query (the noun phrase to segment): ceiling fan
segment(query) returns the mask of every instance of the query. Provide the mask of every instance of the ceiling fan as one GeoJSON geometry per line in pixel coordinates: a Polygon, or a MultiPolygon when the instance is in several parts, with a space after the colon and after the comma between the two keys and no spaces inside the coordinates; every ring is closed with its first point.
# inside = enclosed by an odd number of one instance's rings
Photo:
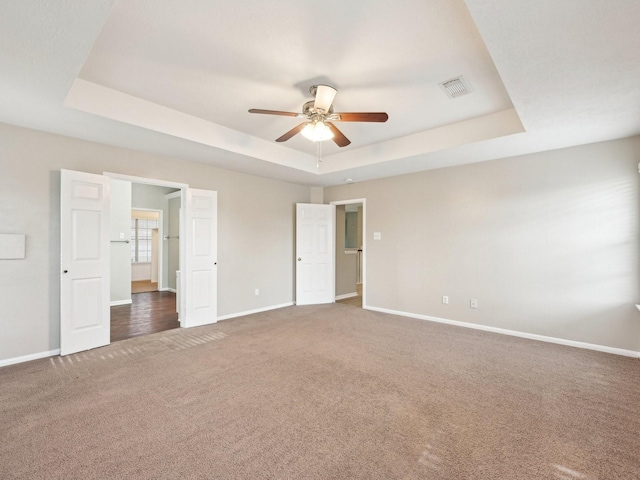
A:
{"type": "Polygon", "coordinates": [[[316,98],[305,103],[302,108],[302,113],[257,109],[250,109],[249,113],[267,114],[294,117],[306,120],[278,138],[275,142],[285,142],[300,132],[310,140],[316,142],[332,139],[340,147],[344,147],[352,143],[332,122],[336,121],[353,122],[386,122],[388,118],[387,112],[334,113],[332,104],[337,92],[335,88],[325,85],[315,85],[310,88],[310,93],[316,98]]]}

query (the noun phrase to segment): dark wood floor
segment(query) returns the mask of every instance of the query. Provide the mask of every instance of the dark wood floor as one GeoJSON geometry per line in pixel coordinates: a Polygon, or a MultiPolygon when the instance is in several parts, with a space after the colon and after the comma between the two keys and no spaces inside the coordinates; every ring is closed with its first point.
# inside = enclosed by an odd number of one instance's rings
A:
{"type": "Polygon", "coordinates": [[[178,316],[176,310],[176,297],[175,293],[164,291],[160,292],[155,292],[132,294],[132,304],[111,307],[111,342],[158,332],[179,327],[178,316]]]}

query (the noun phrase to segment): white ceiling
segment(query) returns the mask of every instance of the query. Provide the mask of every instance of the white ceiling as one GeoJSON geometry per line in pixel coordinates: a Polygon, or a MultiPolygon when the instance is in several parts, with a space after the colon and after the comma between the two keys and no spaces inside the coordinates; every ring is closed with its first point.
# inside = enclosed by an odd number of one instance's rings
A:
{"type": "Polygon", "coordinates": [[[640,134],[640,32],[640,3],[636,0],[605,2],[598,0],[413,0],[352,2],[325,0],[321,4],[288,0],[237,0],[233,2],[205,0],[107,0],[42,2],[38,0],[1,3],[0,9],[0,121],[104,143],[153,152],[308,185],[329,185],[444,167],[640,134]],[[390,115],[387,123],[337,123],[352,144],[340,149],[332,141],[322,143],[322,162],[317,166],[315,145],[299,135],[283,144],[273,140],[300,123],[297,118],[248,114],[249,107],[297,112],[310,97],[309,87],[317,83],[331,84],[339,90],[333,105],[337,111],[385,111],[390,115]],[[471,86],[470,95],[449,99],[437,84],[462,74],[471,86]]]}

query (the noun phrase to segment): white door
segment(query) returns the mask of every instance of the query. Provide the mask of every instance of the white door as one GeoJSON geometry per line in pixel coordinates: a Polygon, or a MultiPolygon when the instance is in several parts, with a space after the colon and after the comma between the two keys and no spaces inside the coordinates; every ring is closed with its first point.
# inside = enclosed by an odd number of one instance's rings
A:
{"type": "Polygon", "coordinates": [[[60,334],[61,356],[110,344],[110,281],[109,277],[110,257],[109,235],[110,231],[109,210],[110,182],[108,178],[104,176],[66,170],[61,170],[61,231],[60,334]]]}
{"type": "Polygon", "coordinates": [[[334,270],[335,258],[335,236],[334,232],[335,220],[335,205],[307,204],[297,204],[296,215],[296,304],[301,305],[331,303],[335,301],[335,275],[334,270]]]}
{"type": "Polygon", "coordinates": [[[180,267],[185,283],[183,309],[180,314],[182,327],[191,327],[213,323],[217,322],[217,192],[189,188],[186,192],[186,202],[185,215],[186,257],[185,268],[180,267]]]}

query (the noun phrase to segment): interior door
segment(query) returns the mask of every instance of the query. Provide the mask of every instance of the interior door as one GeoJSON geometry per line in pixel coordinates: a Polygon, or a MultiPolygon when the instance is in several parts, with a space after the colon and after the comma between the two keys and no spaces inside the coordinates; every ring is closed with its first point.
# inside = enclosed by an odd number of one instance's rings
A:
{"type": "Polygon", "coordinates": [[[183,278],[185,282],[183,309],[180,314],[182,327],[191,327],[213,323],[217,322],[217,192],[188,188],[186,192],[186,206],[185,210],[186,261],[185,270],[183,278]]]}
{"type": "Polygon", "coordinates": [[[99,175],[67,170],[61,170],[61,225],[60,338],[61,356],[110,344],[110,281],[109,277],[110,257],[109,236],[110,232],[109,209],[110,184],[109,178],[99,175]]]}
{"type": "Polygon", "coordinates": [[[334,271],[335,253],[335,205],[307,204],[297,204],[296,213],[296,304],[301,305],[331,303],[335,301],[335,275],[334,271]]]}

